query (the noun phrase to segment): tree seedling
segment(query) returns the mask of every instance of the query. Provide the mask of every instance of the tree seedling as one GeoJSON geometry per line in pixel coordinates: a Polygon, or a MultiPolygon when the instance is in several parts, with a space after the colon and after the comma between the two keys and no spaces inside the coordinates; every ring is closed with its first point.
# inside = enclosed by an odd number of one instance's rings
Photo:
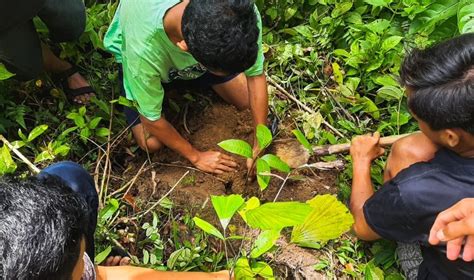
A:
{"type": "MultiPolygon", "coordinates": [[[[267,154],[260,156],[270,145],[272,143],[273,139],[271,132],[265,125],[258,125],[256,129],[256,137],[260,151],[258,154],[254,154],[251,145],[243,140],[235,139],[231,139],[223,141],[218,144],[221,148],[228,152],[241,156],[247,159],[253,159],[254,165],[251,169],[256,168],[257,177],[257,181],[262,191],[268,187],[272,174],[270,173],[272,169],[288,174],[291,170],[289,166],[277,156],[272,154],[267,154]]],[[[249,176],[248,172],[246,176],[249,176]]]]}

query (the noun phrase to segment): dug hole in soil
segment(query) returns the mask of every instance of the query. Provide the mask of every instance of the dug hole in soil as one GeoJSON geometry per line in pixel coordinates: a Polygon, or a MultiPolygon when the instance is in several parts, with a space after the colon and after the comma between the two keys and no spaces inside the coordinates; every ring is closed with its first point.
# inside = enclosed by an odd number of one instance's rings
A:
{"type": "MultiPolygon", "coordinates": [[[[189,102],[183,108],[179,114],[174,113],[166,114],[167,118],[192,145],[201,151],[212,150],[225,152],[216,144],[224,140],[231,139],[240,139],[252,143],[253,124],[250,110],[238,111],[234,106],[226,104],[216,95],[209,94],[204,98],[199,97],[193,102],[189,102]]],[[[211,195],[219,195],[240,194],[245,198],[258,197],[262,203],[273,201],[282,183],[278,178],[272,178],[267,190],[261,191],[256,181],[247,183],[246,179],[247,173],[246,160],[237,156],[233,156],[239,164],[238,171],[221,175],[212,175],[192,170],[172,192],[168,197],[172,200],[175,206],[182,209],[198,209],[198,215],[214,224],[218,222],[209,200],[211,195]]],[[[149,156],[153,162],[154,166],[136,178],[136,182],[130,192],[137,205],[144,205],[155,202],[164,196],[192,166],[187,160],[169,149],[165,148],[157,154],[149,156]]],[[[304,202],[319,194],[337,194],[335,182],[338,173],[331,171],[305,170],[298,173],[300,180],[289,180],[285,185],[279,196],[277,201],[299,201],[304,202]]],[[[276,274],[285,275],[283,279],[325,279],[324,275],[317,272],[312,268],[319,258],[319,252],[314,250],[308,250],[292,245],[278,252],[274,259],[279,267],[276,274]]],[[[128,165],[124,174],[119,174],[126,180],[132,180],[137,174],[148,157],[146,153],[136,151],[136,155],[128,165]]],[[[285,130],[286,124],[284,119],[280,126],[285,130]]]]}

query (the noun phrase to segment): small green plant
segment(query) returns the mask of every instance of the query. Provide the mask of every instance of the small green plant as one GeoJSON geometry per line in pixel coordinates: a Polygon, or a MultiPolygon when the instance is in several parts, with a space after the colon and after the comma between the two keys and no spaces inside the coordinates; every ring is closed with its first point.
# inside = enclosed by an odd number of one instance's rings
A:
{"type": "Polygon", "coordinates": [[[95,136],[101,139],[105,139],[110,133],[109,129],[104,127],[98,127],[103,117],[96,117],[91,119],[86,113],[86,107],[84,106],[77,110],[75,110],[67,115],[66,117],[74,122],[75,126],[72,127],[66,130],[62,133],[62,136],[65,136],[74,131],[78,130],[81,139],[85,144],[91,136],[95,136]]]}
{"type": "Polygon", "coordinates": [[[237,279],[254,279],[258,276],[267,279],[273,279],[273,271],[269,264],[260,259],[264,254],[274,248],[276,241],[280,238],[282,229],[292,226],[291,243],[304,247],[319,248],[328,241],[339,237],[351,227],[353,219],[347,208],[332,195],[319,195],[306,203],[298,202],[276,202],[261,204],[257,197],[252,197],[246,201],[239,195],[232,195],[228,196],[211,196],[212,204],[221,224],[222,232],[208,222],[197,217],[192,218],[196,225],[207,233],[221,240],[224,244],[227,252],[227,244],[228,240],[242,239],[244,243],[247,239],[240,236],[227,236],[227,228],[237,211],[248,227],[261,231],[252,244],[250,252],[240,251],[240,256],[233,265],[237,279]]]}
{"type": "Polygon", "coordinates": [[[289,166],[277,156],[272,154],[267,154],[260,156],[271,143],[273,139],[271,131],[264,125],[258,125],[256,129],[256,137],[260,151],[258,154],[254,154],[251,145],[243,140],[233,139],[226,140],[219,143],[218,144],[221,148],[228,152],[253,160],[256,169],[257,177],[257,181],[261,190],[265,190],[268,186],[270,182],[272,169],[288,174],[291,171],[289,166]]]}

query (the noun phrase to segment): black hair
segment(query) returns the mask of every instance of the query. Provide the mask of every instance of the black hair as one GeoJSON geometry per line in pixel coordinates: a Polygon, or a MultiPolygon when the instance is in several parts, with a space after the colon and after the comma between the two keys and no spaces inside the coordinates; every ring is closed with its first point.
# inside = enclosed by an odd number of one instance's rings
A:
{"type": "Polygon", "coordinates": [[[182,19],[182,28],[183,36],[189,51],[197,61],[207,68],[212,71],[221,71],[227,74],[234,74],[243,72],[249,68],[255,63],[258,53],[258,47],[259,29],[257,25],[257,17],[255,7],[253,1],[249,0],[191,0],[186,7],[182,19]]]}
{"type": "Polygon", "coordinates": [[[434,130],[438,130],[450,128],[459,128],[474,135],[474,33],[468,33],[440,43],[424,50],[415,49],[408,53],[401,66],[400,75],[402,85],[406,86],[409,92],[408,104],[411,111],[419,118],[425,122],[434,130]]]}
{"type": "Polygon", "coordinates": [[[0,279],[5,280],[70,280],[80,253],[80,245],[85,233],[88,221],[87,206],[84,200],[52,175],[47,178],[43,180],[32,178],[25,180],[20,180],[12,178],[6,178],[0,179],[0,279]]]}

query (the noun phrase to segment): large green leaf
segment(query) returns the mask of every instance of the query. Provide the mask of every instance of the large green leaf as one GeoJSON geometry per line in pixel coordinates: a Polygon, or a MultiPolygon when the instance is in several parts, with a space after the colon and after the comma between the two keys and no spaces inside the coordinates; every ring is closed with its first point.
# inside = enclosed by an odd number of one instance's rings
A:
{"type": "Polygon", "coordinates": [[[205,232],[214,236],[222,240],[226,240],[225,239],[221,232],[211,224],[206,221],[201,219],[197,217],[194,217],[193,220],[195,224],[205,232]]]}
{"type": "Polygon", "coordinates": [[[460,2],[457,16],[458,18],[458,24],[459,32],[462,34],[473,32],[474,32],[474,3],[470,0],[464,0],[460,2]]]}
{"type": "Polygon", "coordinates": [[[383,41],[381,48],[381,51],[384,53],[394,48],[399,44],[403,37],[399,36],[391,36],[389,37],[383,41]]]}
{"type": "Polygon", "coordinates": [[[119,210],[120,204],[118,200],[116,199],[109,199],[104,207],[100,210],[99,215],[98,215],[100,220],[105,223],[106,222],[119,210]]]}
{"type": "Polygon", "coordinates": [[[271,144],[272,140],[272,134],[270,130],[267,126],[260,124],[256,127],[256,135],[257,141],[259,146],[262,150],[266,148],[271,144]]]}
{"type": "Polygon", "coordinates": [[[256,197],[251,197],[251,198],[247,200],[244,206],[238,212],[244,221],[247,222],[246,214],[249,210],[254,209],[260,206],[260,200],[256,197]]]}
{"type": "Polygon", "coordinates": [[[268,186],[271,178],[269,175],[264,175],[264,173],[270,173],[271,171],[270,167],[267,162],[259,158],[256,161],[257,180],[258,186],[259,184],[261,191],[265,190],[268,186]]]}
{"type": "Polygon", "coordinates": [[[246,158],[253,158],[253,154],[252,147],[246,142],[242,140],[234,139],[229,139],[218,143],[218,146],[228,152],[242,156],[246,158]]]}
{"type": "Polygon", "coordinates": [[[363,1],[375,7],[386,7],[393,1],[391,0],[365,0],[363,1]]]}
{"type": "Polygon", "coordinates": [[[250,253],[250,257],[253,258],[257,258],[268,251],[269,250],[273,247],[280,236],[280,230],[267,230],[262,232],[261,232],[254,243],[253,247],[250,253]]]}
{"type": "Polygon", "coordinates": [[[301,246],[308,247],[318,246],[317,243],[326,241],[337,238],[350,229],[354,221],[352,216],[347,207],[331,195],[319,195],[307,202],[313,209],[309,215],[306,218],[303,223],[294,227],[291,238],[291,242],[301,246]]]}
{"type": "Polygon", "coordinates": [[[282,160],[277,156],[272,154],[267,154],[260,158],[265,161],[266,161],[268,165],[272,168],[285,173],[289,173],[291,171],[289,166],[282,160]]]}
{"type": "Polygon", "coordinates": [[[273,270],[270,265],[265,262],[259,261],[261,262],[255,262],[251,264],[251,268],[253,273],[265,279],[275,279],[274,277],[273,270]]]}
{"type": "Polygon", "coordinates": [[[247,211],[246,216],[248,225],[254,228],[258,228],[264,230],[269,230],[273,229],[276,230],[301,224],[313,209],[309,204],[298,202],[276,202],[274,203],[267,203],[257,208],[247,211]]]}
{"type": "Polygon", "coordinates": [[[235,213],[239,210],[244,203],[244,200],[241,195],[230,195],[228,196],[211,196],[211,200],[214,208],[219,219],[223,229],[225,230],[230,222],[235,213]]]}
{"type": "Polygon", "coordinates": [[[0,64],[0,81],[8,79],[14,76],[14,74],[10,73],[1,62],[0,64]]]}
{"type": "Polygon", "coordinates": [[[430,34],[435,28],[438,25],[457,14],[458,8],[459,0],[438,0],[431,3],[425,10],[424,12],[418,15],[413,21],[410,26],[409,31],[410,34],[419,33],[425,33],[430,34]]]}
{"type": "Polygon", "coordinates": [[[254,280],[255,278],[255,274],[250,267],[250,265],[248,259],[244,257],[240,257],[237,261],[235,265],[235,279],[238,280],[254,280]]]}

